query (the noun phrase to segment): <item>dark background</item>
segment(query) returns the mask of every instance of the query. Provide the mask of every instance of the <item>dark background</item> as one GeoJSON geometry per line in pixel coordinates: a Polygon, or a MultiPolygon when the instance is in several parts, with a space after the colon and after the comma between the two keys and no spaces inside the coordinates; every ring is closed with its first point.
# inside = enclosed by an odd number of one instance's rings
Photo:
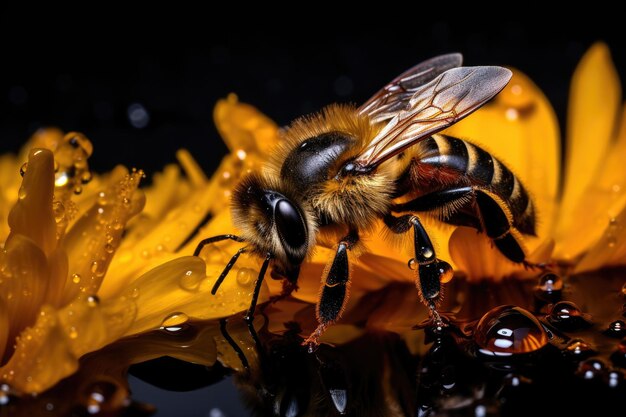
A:
{"type": "Polygon", "coordinates": [[[174,151],[186,146],[208,172],[226,150],[213,126],[212,109],[216,101],[235,91],[241,100],[253,104],[281,124],[335,101],[360,103],[397,74],[419,61],[438,54],[454,51],[463,52],[467,65],[494,64],[515,66],[530,75],[549,97],[563,123],[567,100],[569,79],[584,51],[596,40],[604,40],[609,44],[622,78],[626,80],[626,40],[618,27],[609,24],[557,26],[553,23],[500,21],[483,24],[472,21],[434,21],[425,17],[395,16],[400,21],[389,30],[377,26],[378,16],[367,22],[356,19],[334,18],[331,10],[323,21],[318,15],[311,17],[313,24],[291,19],[245,21],[236,13],[210,14],[192,10],[181,15],[163,13],[158,19],[134,10],[94,11],[82,17],[39,15],[7,9],[0,16],[0,129],[1,151],[15,151],[37,127],[51,125],[84,132],[94,142],[95,152],[90,164],[98,171],[107,170],[120,163],[153,172],[174,159],[174,151]],[[133,127],[129,118],[129,108],[137,103],[150,115],[147,125],[141,128],[133,127]]]}

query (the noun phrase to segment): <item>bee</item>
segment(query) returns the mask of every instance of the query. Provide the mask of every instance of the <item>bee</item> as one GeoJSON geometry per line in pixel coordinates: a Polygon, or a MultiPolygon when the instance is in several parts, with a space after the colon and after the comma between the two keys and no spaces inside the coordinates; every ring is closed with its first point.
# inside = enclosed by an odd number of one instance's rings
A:
{"type": "Polygon", "coordinates": [[[452,278],[453,271],[448,262],[439,258],[420,217],[433,215],[445,223],[472,227],[485,234],[505,257],[514,262],[528,264],[521,242],[522,234],[535,235],[535,210],[532,202],[519,179],[502,163],[486,151],[469,142],[437,133],[472,113],[502,90],[513,75],[508,69],[495,66],[463,67],[461,54],[447,54],[422,62],[394,79],[360,107],[332,104],[317,114],[296,120],[285,131],[278,147],[260,171],[243,178],[232,194],[232,214],[234,225],[241,231],[240,235],[226,234],[203,240],[194,252],[197,257],[205,245],[228,239],[248,244],[236,252],[217,280],[212,290],[213,295],[241,254],[248,251],[263,259],[246,318],[253,316],[259,292],[268,267],[272,266],[272,276],[284,279],[287,294],[296,287],[300,267],[320,239],[335,239],[334,254],[324,271],[316,312],[319,326],[304,343],[314,348],[325,329],[340,318],[347,302],[351,278],[350,259],[359,255],[361,233],[372,230],[380,219],[392,235],[413,234],[415,281],[421,301],[430,308],[432,318],[439,325],[443,324],[436,308],[442,298],[442,284],[452,278]]]}

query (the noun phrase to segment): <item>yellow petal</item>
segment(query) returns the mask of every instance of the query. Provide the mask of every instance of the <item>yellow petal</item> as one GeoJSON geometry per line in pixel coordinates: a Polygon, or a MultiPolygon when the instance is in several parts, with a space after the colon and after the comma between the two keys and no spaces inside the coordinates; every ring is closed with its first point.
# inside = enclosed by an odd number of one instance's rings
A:
{"type": "Polygon", "coordinates": [[[256,152],[262,154],[267,155],[272,147],[277,143],[278,137],[278,128],[275,123],[252,106],[239,102],[236,95],[230,94],[227,99],[220,100],[216,105],[214,111],[214,121],[218,130],[231,152],[243,151],[244,152],[256,152]]]}
{"type": "Polygon", "coordinates": [[[454,136],[466,139],[490,152],[508,166],[521,180],[535,202],[538,219],[538,236],[543,237],[549,236],[551,232],[559,183],[560,167],[560,139],[557,119],[550,104],[542,92],[529,78],[519,71],[513,69],[513,77],[503,91],[491,102],[445,132],[454,136]]]}
{"type": "Polygon", "coordinates": [[[601,42],[593,45],[583,57],[573,76],[570,92],[567,126],[567,147],[564,191],[560,211],[559,221],[555,236],[557,241],[556,257],[563,260],[571,260],[578,256],[593,239],[597,238],[597,234],[588,237],[588,233],[592,232],[593,227],[585,228],[585,222],[581,222],[576,209],[579,204],[587,208],[590,201],[583,199],[587,196],[588,188],[597,178],[606,161],[606,157],[616,124],[621,98],[621,86],[607,46],[601,42]]]}
{"type": "Polygon", "coordinates": [[[11,211],[8,219],[12,234],[20,234],[29,238],[47,255],[56,247],[56,226],[52,208],[52,204],[54,188],[54,160],[51,152],[43,149],[33,149],[29,155],[29,164],[20,189],[17,202],[11,211]]]}
{"type": "MultiPolygon", "coordinates": [[[[189,256],[175,259],[151,270],[133,282],[126,295],[135,299],[138,307],[137,316],[127,332],[128,335],[159,328],[165,320],[170,319],[173,314],[183,313],[189,317],[202,320],[226,317],[242,311],[248,308],[252,294],[254,279],[242,279],[239,273],[244,267],[250,269],[249,275],[255,278],[258,273],[258,264],[242,260],[222,284],[215,295],[211,295],[212,286],[226,264],[221,262],[215,265],[207,265],[198,257],[189,256]]],[[[259,303],[267,300],[269,296],[265,286],[259,297],[259,303]]],[[[248,269],[244,269],[244,273],[248,273],[248,269]]]]}
{"type": "MultiPolygon", "coordinates": [[[[46,296],[46,291],[48,286],[49,276],[46,257],[38,246],[30,239],[22,235],[13,233],[5,245],[5,249],[0,256],[0,275],[1,279],[0,288],[0,298],[4,298],[7,313],[9,318],[9,332],[8,340],[12,341],[25,327],[33,324],[36,319],[41,305],[46,296]]],[[[10,354],[13,350],[11,344],[6,351],[10,354]]]]}
{"type": "Polygon", "coordinates": [[[99,289],[116,249],[120,244],[125,225],[131,217],[137,214],[143,207],[145,201],[143,194],[137,187],[142,176],[143,172],[132,172],[110,185],[108,189],[100,191],[96,202],[73,226],[64,240],[64,246],[67,252],[69,261],[69,273],[67,289],[65,293],[65,303],[75,298],[95,294],[99,289]]]}
{"type": "MultiPolygon", "coordinates": [[[[468,282],[475,282],[486,279],[497,281],[510,277],[516,277],[520,278],[537,276],[538,272],[526,268],[521,264],[514,263],[508,259],[494,247],[490,239],[473,229],[465,227],[458,227],[454,232],[450,240],[450,252],[459,269],[463,272],[468,282]]],[[[548,261],[551,253],[551,241],[533,245],[537,249],[531,252],[526,251],[529,260],[539,263],[548,261]]]]}

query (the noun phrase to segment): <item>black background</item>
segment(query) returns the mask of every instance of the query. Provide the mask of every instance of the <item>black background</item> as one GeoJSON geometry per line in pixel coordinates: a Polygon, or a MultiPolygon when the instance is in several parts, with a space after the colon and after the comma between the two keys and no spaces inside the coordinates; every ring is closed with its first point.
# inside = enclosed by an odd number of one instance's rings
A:
{"type": "Polygon", "coordinates": [[[616,26],[602,23],[597,25],[549,22],[494,21],[485,23],[466,20],[442,21],[422,16],[373,14],[367,21],[319,8],[311,12],[310,23],[304,23],[302,12],[295,18],[262,18],[253,11],[247,20],[237,11],[209,13],[191,10],[181,13],[161,10],[157,18],[144,10],[101,10],[94,6],[94,10],[82,16],[43,12],[36,15],[27,10],[4,10],[0,18],[0,133],[1,151],[15,151],[37,127],[51,125],[84,132],[93,142],[96,150],[90,164],[98,171],[108,170],[118,163],[141,168],[151,172],[174,160],[174,150],[186,146],[208,172],[225,151],[212,122],[212,109],[216,101],[233,91],[244,101],[253,104],[282,125],[299,115],[314,111],[333,101],[361,103],[391,78],[412,65],[431,56],[452,51],[463,52],[467,65],[494,64],[514,66],[528,73],[551,99],[563,123],[571,74],[585,50],[597,39],[608,42],[623,79],[626,74],[625,37],[616,26]],[[128,107],[139,102],[150,114],[149,124],[140,130],[131,126],[128,117],[128,107]],[[392,18],[400,20],[388,29],[377,25],[392,18]]]}

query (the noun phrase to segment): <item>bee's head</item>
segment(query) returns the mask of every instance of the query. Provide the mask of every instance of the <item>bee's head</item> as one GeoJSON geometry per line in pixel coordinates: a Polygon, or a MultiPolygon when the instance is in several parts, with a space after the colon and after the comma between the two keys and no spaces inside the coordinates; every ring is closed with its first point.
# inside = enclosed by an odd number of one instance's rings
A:
{"type": "Polygon", "coordinates": [[[269,252],[273,255],[279,271],[293,282],[297,276],[300,266],[315,243],[316,226],[313,215],[302,203],[297,200],[296,194],[280,183],[252,174],[243,179],[233,193],[232,204],[233,219],[235,226],[241,229],[241,234],[244,239],[254,245],[257,252],[262,256],[269,252]]]}

